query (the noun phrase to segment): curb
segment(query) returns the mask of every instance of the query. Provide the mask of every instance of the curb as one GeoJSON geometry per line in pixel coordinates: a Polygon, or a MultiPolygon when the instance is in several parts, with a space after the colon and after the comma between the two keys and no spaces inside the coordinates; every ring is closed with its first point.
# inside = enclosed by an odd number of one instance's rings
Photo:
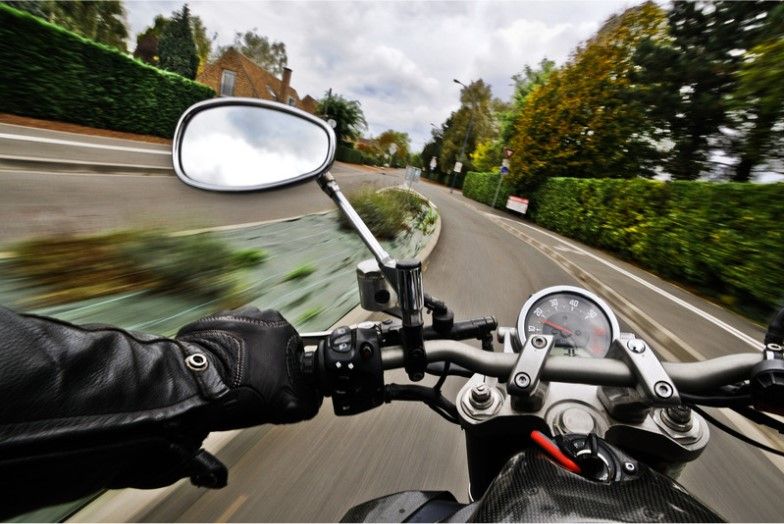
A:
{"type": "MultiPolygon", "coordinates": [[[[189,487],[188,479],[183,479],[170,486],[151,490],[143,490],[130,488],[105,492],[69,517],[64,521],[71,523],[98,522],[135,522],[144,520],[144,516],[154,507],[166,503],[169,498],[176,495],[178,490],[189,487]]],[[[244,434],[252,432],[255,440],[263,434],[268,426],[259,426],[254,428],[211,433],[204,442],[204,448],[213,454],[217,454],[222,450],[226,449],[235,441],[239,441],[244,434]]],[[[440,238],[442,226],[442,220],[439,212],[433,232],[426,246],[419,252],[418,257],[424,269],[440,238]]],[[[357,305],[332,325],[329,330],[345,325],[356,324],[368,319],[374,312],[367,311],[357,305]]],[[[420,194],[437,212],[437,206],[420,194]]]]}
{"type": "Polygon", "coordinates": [[[167,175],[176,176],[173,167],[131,164],[123,164],[80,161],[56,160],[28,157],[15,157],[5,156],[0,158],[0,169],[13,169],[23,171],[51,171],[65,173],[106,174],[167,175]]]}

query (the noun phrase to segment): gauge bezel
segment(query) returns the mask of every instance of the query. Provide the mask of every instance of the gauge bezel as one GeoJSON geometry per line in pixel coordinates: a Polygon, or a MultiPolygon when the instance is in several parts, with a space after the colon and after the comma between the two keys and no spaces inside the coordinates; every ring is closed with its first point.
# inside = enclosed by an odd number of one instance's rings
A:
{"type": "Polygon", "coordinates": [[[517,336],[520,343],[520,348],[524,347],[526,341],[525,320],[533,306],[543,298],[549,295],[560,293],[572,293],[594,302],[606,316],[609,322],[611,330],[611,334],[610,341],[617,339],[620,333],[620,327],[617,318],[610,307],[603,299],[583,288],[573,286],[559,285],[543,289],[531,295],[524,304],[518,317],[517,324],[517,336]]]}

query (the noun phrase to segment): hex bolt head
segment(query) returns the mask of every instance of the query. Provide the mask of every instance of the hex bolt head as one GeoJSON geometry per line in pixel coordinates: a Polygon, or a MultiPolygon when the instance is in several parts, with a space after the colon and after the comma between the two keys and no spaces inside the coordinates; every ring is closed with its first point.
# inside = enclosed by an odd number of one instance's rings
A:
{"type": "Polygon", "coordinates": [[[657,396],[661,398],[670,398],[674,392],[672,388],[669,383],[662,381],[658,381],[654,386],[654,391],[657,396]]]}
{"type": "Polygon", "coordinates": [[[478,404],[483,404],[487,402],[491,399],[491,392],[487,385],[483,384],[478,384],[472,388],[471,393],[471,400],[478,404]]]}
{"type": "Polygon", "coordinates": [[[644,341],[639,339],[632,339],[627,342],[627,346],[629,350],[635,353],[642,353],[646,350],[646,345],[644,341]]]}
{"type": "Polygon", "coordinates": [[[525,389],[529,387],[531,383],[531,380],[528,374],[524,373],[519,373],[514,376],[514,382],[516,386],[522,389],[525,389]]]}
{"type": "Polygon", "coordinates": [[[535,335],[531,340],[531,343],[534,348],[540,349],[544,348],[547,344],[547,339],[539,335],[535,335]]]}
{"type": "Polygon", "coordinates": [[[636,468],[634,464],[630,462],[625,462],[623,465],[624,470],[628,473],[631,474],[635,472],[636,468]]]}

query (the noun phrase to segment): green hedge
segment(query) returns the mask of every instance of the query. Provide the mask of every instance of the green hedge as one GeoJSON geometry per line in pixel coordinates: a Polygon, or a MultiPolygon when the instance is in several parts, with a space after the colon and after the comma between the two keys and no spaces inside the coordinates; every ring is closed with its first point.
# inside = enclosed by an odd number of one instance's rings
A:
{"type": "Polygon", "coordinates": [[[367,154],[362,151],[341,144],[337,144],[336,153],[335,157],[337,161],[356,164],[375,165],[383,165],[383,161],[371,155],[367,154]]]}
{"type": "MultiPolygon", "coordinates": [[[[462,188],[464,196],[478,201],[488,205],[492,205],[493,201],[501,174],[488,172],[474,172],[472,171],[467,173],[462,188]]],[[[506,183],[507,177],[501,184],[496,203],[496,208],[504,208],[508,197],[512,192],[512,188],[506,183]]]]}
{"type": "Polygon", "coordinates": [[[735,183],[677,182],[659,182],[647,180],[626,180],[554,178],[549,180],[535,193],[530,211],[532,218],[544,227],[584,242],[616,252],[653,270],[666,277],[687,283],[710,295],[755,317],[764,318],[784,304],[784,184],[759,185],[735,183]]]}
{"type": "Polygon", "coordinates": [[[160,136],[170,138],[182,112],[193,103],[215,96],[214,90],[206,86],[137,61],[111,48],[94,42],[28,14],[0,3],[0,112],[45,119],[68,122],[99,128],[160,136]]]}

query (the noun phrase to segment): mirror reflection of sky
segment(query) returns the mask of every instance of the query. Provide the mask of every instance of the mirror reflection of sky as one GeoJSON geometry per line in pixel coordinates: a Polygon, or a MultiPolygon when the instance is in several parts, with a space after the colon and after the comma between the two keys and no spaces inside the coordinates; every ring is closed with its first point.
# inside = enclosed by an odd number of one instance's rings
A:
{"type": "Polygon", "coordinates": [[[181,147],[181,158],[183,171],[189,178],[202,183],[239,188],[284,182],[315,170],[325,162],[328,154],[328,134],[318,126],[299,117],[279,111],[255,106],[220,106],[198,112],[190,121],[185,130],[181,147]]]}

